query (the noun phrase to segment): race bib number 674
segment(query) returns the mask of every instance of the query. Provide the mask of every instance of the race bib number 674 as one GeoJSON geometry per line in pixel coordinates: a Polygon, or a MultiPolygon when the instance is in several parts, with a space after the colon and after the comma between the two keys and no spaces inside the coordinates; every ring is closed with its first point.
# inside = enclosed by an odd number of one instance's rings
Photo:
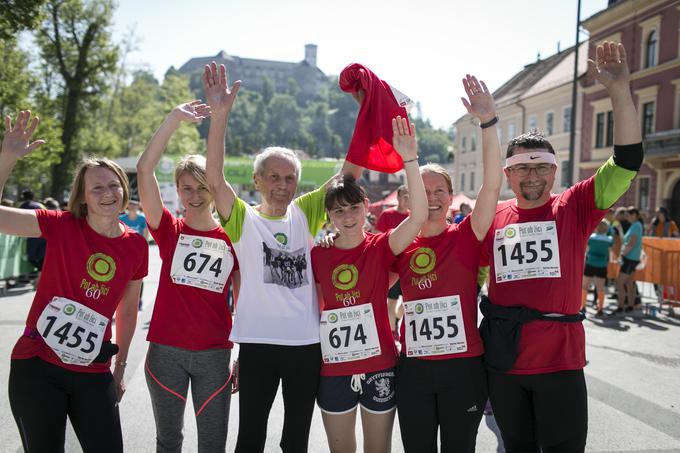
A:
{"type": "Polygon", "coordinates": [[[495,231],[493,246],[494,263],[496,283],[537,278],[561,278],[559,248],[555,221],[543,221],[513,224],[508,225],[495,231]]]}

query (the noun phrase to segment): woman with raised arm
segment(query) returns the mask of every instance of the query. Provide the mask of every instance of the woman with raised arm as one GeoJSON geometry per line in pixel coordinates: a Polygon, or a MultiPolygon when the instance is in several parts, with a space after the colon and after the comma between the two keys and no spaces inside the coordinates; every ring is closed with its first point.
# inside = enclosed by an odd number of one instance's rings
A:
{"type": "Polygon", "coordinates": [[[175,182],[179,199],[186,213],[185,218],[177,218],[164,206],[154,171],[170,138],[182,122],[196,123],[209,115],[209,107],[198,100],[175,107],[155,133],[137,164],[138,189],[149,230],[159,248],[162,265],[157,294],[147,339],[150,343],[144,367],[155,419],[157,452],[178,452],[182,451],[184,410],[190,382],[198,433],[198,452],[225,452],[231,392],[230,353],[233,346],[229,339],[232,323],[231,314],[226,300],[230,281],[236,262],[231,242],[213,215],[213,198],[206,179],[206,159],[199,155],[186,155],[175,168],[175,182]]]}
{"type": "MultiPolygon", "coordinates": [[[[145,239],[120,222],[118,216],[125,209],[129,196],[128,180],[123,170],[109,159],[85,159],[76,171],[67,211],[27,210],[0,207],[0,233],[29,237],[43,237],[48,241],[41,279],[26,320],[26,328],[12,351],[9,384],[9,400],[25,451],[63,451],[67,415],[75,431],[84,452],[123,452],[123,445],[118,406],[124,392],[123,378],[129,346],[135,329],[141,282],[147,272],[148,248],[145,239]],[[111,321],[115,311],[116,344],[112,343],[111,321]],[[110,369],[112,355],[116,355],[113,374],[110,369]]],[[[5,121],[6,129],[0,154],[0,194],[16,162],[44,142],[40,140],[30,143],[39,121],[37,117],[30,121],[30,111],[21,111],[13,127],[8,116],[5,121]]]]}
{"type": "Polygon", "coordinates": [[[462,100],[469,113],[479,120],[482,131],[484,178],[473,212],[458,224],[448,224],[446,218],[453,196],[451,177],[437,164],[429,164],[420,168],[427,196],[428,218],[417,237],[397,259],[393,267],[399,275],[403,292],[405,317],[401,327],[401,354],[397,370],[397,406],[403,444],[407,453],[436,451],[438,429],[440,433],[442,452],[474,452],[477,432],[487,398],[486,374],[482,360],[483,347],[477,326],[477,276],[482,243],[494,217],[502,179],[500,151],[495,124],[497,120],[493,97],[484,83],[469,75],[462,82],[468,98],[462,100]]]}
{"type": "Polygon", "coordinates": [[[393,119],[394,147],[403,159],[412,205],[410,215],[395,228],[379,234],[365,233],[363,227],[369,201],[364,190],[350,177],[335,181],[326,189],[325,206],[328,217],[339,234],[331,248],[317,246],[312,251],[312,265],[320,299],[321,312],[320,331],[322,356],[321,375],[318,399],[331,453],[356,452],[355,425],[357,406],[361,406],[361,417],[364,435],[363,451],[370,453],[390,452],[395,411],[395,369],[397,354],[386,305],[390,268],[396,258],[415,238],[427,217],[426,199],[421,176],[418,170],[418,153],[414,124],[409,125],[406,117],[393,119]]]}

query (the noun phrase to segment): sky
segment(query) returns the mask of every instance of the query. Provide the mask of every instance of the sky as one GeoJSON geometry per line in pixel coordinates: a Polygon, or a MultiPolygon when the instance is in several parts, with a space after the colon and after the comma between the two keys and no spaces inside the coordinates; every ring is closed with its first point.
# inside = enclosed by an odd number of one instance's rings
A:
{"type": "MultiPolygon", "coordinates": [[[[360,63],[370,68],[382,79],[420,103],[423,116],[430,119],[435,127],[447,128],[466,111],[459,98],[463,95],[461,80],[467,72],[478,76],[493,91],[529,63],[535,62],[539,53],[544,58],[555,53],[559,42],[562,50],[575,44],[577,0],[495,0],[463,2],[459,0],[362,0],[329,1],[325,0],[205,0],[198,2],[183,0],[119,0],[114,17],[114,36],[120,40],[134,30],[134,50],[127,55],[126,66],[130,69],[149,68],[160,80],[171,65],[179,67],[192,57],[215,55],[222,50],[232,55],[249,58],[295,62],[304,60],[304,44],[317,44],[317,66],[328,75],[337,75],[349,63],[360,63]]],[[[582,0],[581,13],[582,20],[605,8],[608,0],[582,0]]],[[[581,40],[587,40],[587,33],[581,32],[581,40]]]]}

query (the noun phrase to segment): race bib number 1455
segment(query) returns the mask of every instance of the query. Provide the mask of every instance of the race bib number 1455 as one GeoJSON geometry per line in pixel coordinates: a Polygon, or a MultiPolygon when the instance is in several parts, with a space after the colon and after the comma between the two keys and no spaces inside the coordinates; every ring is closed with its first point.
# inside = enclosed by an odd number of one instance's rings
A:
{"type": "Polygon", "coordinates": [[[495,231],[493,247],[496,283],[519,280],[539,278],[557,278],[561,277],[559,249],[557,237],[556,225],[554,221],[545,221],[541,222],[534,222],[511,224],[495,231]]]}

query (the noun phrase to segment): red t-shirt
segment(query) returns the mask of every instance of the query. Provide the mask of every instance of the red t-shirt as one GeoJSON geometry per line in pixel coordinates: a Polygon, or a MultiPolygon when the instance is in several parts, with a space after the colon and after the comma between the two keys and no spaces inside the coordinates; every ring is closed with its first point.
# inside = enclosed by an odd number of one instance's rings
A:
{"type": "MultiPolygon", "coordinates": [[[[442,360],[454,358],[475,357],[483,355],[483,344],[479,335],[477,317],[477,275],[482,243],[477,238],[471,226],[471,217],[467,216],[461,223],[449,225],[445,231],[434,237],[417,237],[397,259],[393,266],[393,270],[398,273],[404,302],[446,296],[459,295],[467,346],[466,352],[447,354],[418,356],[418,358],[429,360],[442,360]],[[421,260],[419,266],[417,260],[421,260]]],[[[406,353],[406,335],[408,335],[406,323],[402,322],[400,332],[402,352],[406,353]]]]}
{"type": "Polygon", "coordinates": [[[408,217],[409,213],[401,213],[395,208],[389,208],[382,212],[377,222],[376,227],[380,232],[386,232],[391,229],[395,228],[404,220],[408,217]]]}
{"type": "MultiPolygon", "coordinates": [[[[158,289],[147,340],[154,343],[194,350],[201,350],[234,347],[228,339],[232,325],[232,320],[227,303],[227,295],[232,272],[237,268],[232,244],[221,226],[205,231],[195,230],[186,225],[185,220],[174,217],[165,207],[157,229],[148,228],[158,246],[162,264],[158,289]],[[221,253],[221,261],[217,262],[217,258],[206,258],[202,273],[209,276],[225,272],[226,283],[220,292],[184,284],[175,283],[171,275],[172,265],[180,235],[215,239],[226,243],[227,249],[221,253]]],[[[199,270],[204,261],[200,256],[200,250],[196,249],[188,264],[199,270]]],[[[193,242],[190,238],[183,242],[193,242]]]]}
{"type": "MultiPolygon", "coordinates": [[[[558,195],[552,195],[545,205],[531,209],[518,209],[515,199],[499,204],[495,218],[485,241],[485,246],[490,256],[489,298],[492,303],[501,306],[524,306],[544,313],[577,314],[581,307],[581,290],[585,251],[588,238],[606,212],[595,207],[595,179],[592,177],[575,185],[558,195]],[[536,262],[541,261],[540,266],[523,274],[522,266],[527,266],[526,261],[536,262]],[[516,268],[503,273],[503,260],[516,268]],[[511,242],[519,236],[527,237],[521,244],[511,242]],[[552,272],[554,277],[538,276],[539,272],[552,272]],[[506,225],[519,224],[516,228],[503,230],[506,225]],[[498,277],[496,268],[500,265],[502,269],[498,277]],[[505,238],[510,238],[510,242],[504,245],[505,238]],[[556,273],[559,264],[559,278],[556,273]]],[[[585,364],[585,333],[582,323],[568,323],[538,320],[524,324],[521,332],[518,357],[511,374],[538,374],[583,368],[585,364]]]]}
{"type": "Polygon", "coordinates": [[[388,241],[389,233],[374,234],[366,232],[366,239],[355,248],[345,250],[334,247],[329,248],[313,247],[311,254],[313,271],[316,282],[320,284],[324,301],[321,311],[338,309],[350,306],[357,307],[366,304],[372,304],[380,348],[380,354],[366,359],[336,363],[322,363],[321,376],[342,376],[379,371],[396,366],[397,352],[391,331],[387,309],[387,297],[389,278],[389,269],[395,258],[388,241]],[[338,269],[350,269],[347,274],[352,277],[347,281],[340,281],[338,269]]]}
{"type": "MultiPolygon", "coordinates": [[[[140,280],[147,275],[148,261],[148,246],[145,239],[127,226],[121,236],[114,238],[107,238],[94,231],[84,219],[77,219],[69,212],[46,210],[37,210],[36,215],[42,235],[47,241],[46,255],[37,290],[26,321],[27,328],[36,328],[37,321],[47,304],[56,296],[67,298],[84,305],[111,320],[130,280],[140,280]]],[[[48,362],[76,372],[109,372],[111,363],[93,363],[88,366],[69,365],[62,362],[59,358],[41,338],[33,339],[21,335],[13,350],[11,359],[24,359],[36,356],[48,362]]],[[[111,321],[106,328],[103,341],[111,340],[111,321]]]]}

